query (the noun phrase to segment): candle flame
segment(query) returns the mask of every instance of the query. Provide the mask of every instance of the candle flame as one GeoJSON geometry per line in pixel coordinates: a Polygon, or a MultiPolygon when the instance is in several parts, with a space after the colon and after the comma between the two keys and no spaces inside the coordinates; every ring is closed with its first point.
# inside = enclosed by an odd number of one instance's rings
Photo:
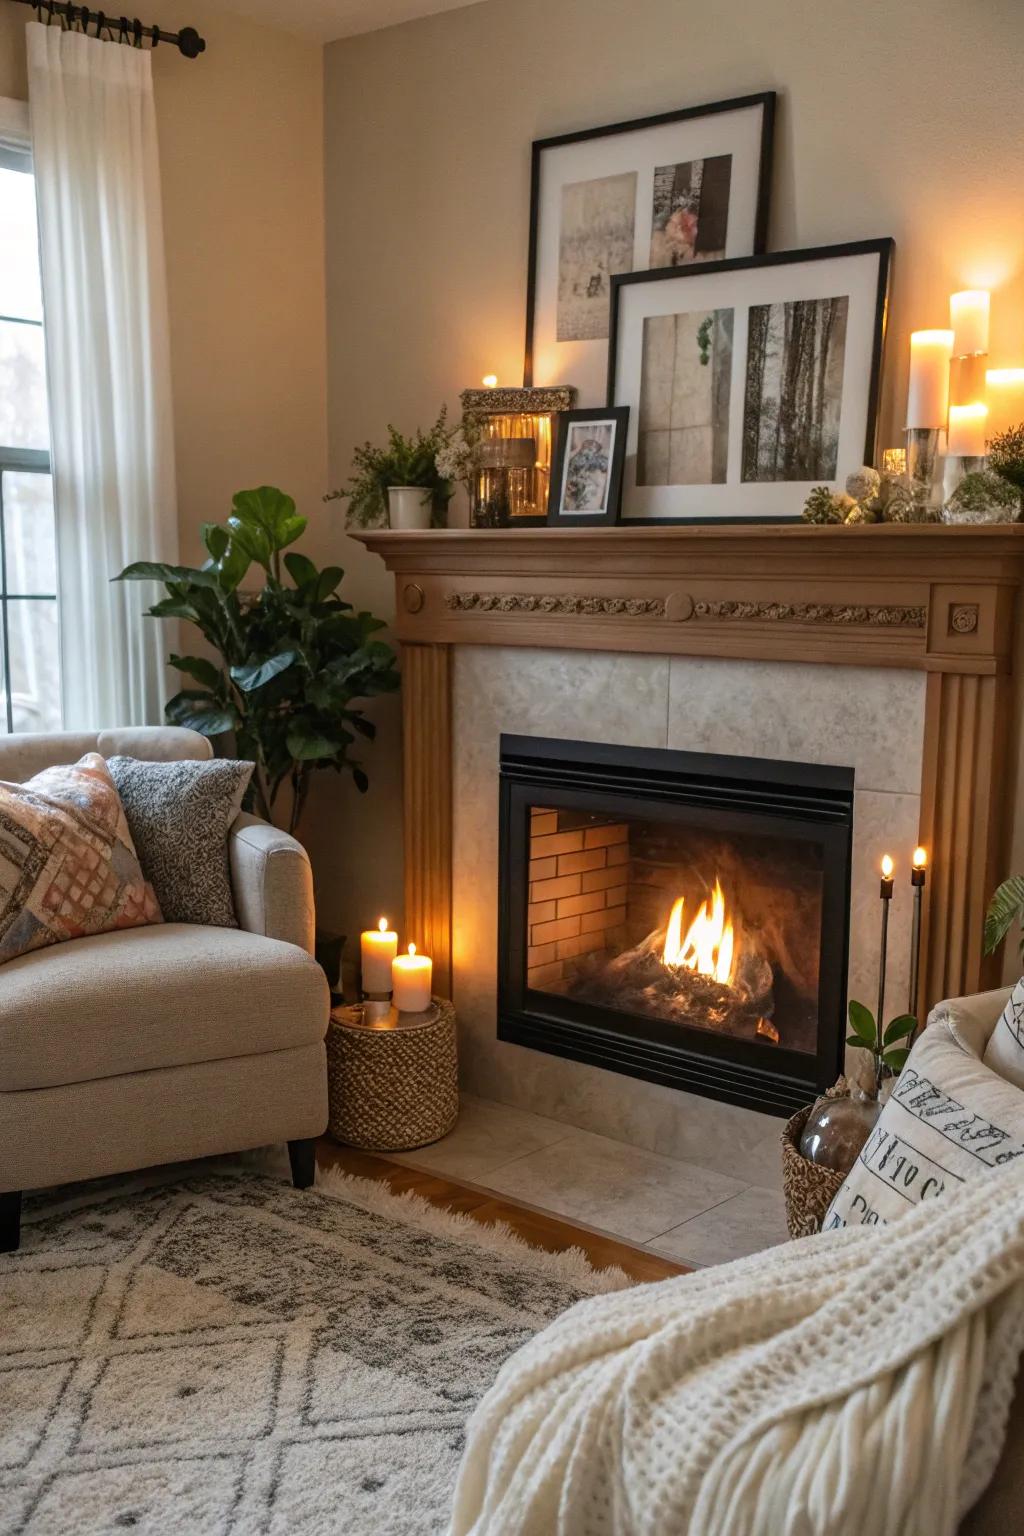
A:
{"type": "Polygon", "coordinates": [[[888,879],[892,877],[894,868],[894,864],[892,858],[887,854],[882,857],[881,866],[882,874],[884,878],[888,879]]]}
{"type": "Polygon", "coordinates": [[[381,933],[386,932],[388,927],[388,920],[382,916],[379,920],[378,928],[381,933]]]}
{"type": "Polygon", "coordinates": [[[410,943],[408,947],[408,956],[415,956],[416,952],[416,947],[414,943],[410,943]]]}
{"type": "Polygon", "coordinates": [[[926,851],[922,846],[915,849],[913,856],[913,867],[920,870],[925,868],[927,863],[927,856],[926,851]]]}
{"type": "Polygon", "coordinates": [[[483,376],[482,383],[485,388],[492,389],[497,387],[498,383],[498,378],[496,374],[491,373],[483,376]]]}
{"type": "Polygon", "coordinates": [[[1024,385],[1024,368],[1004,368],[987,370],[985,376],[987,385],[1024,385]]]}

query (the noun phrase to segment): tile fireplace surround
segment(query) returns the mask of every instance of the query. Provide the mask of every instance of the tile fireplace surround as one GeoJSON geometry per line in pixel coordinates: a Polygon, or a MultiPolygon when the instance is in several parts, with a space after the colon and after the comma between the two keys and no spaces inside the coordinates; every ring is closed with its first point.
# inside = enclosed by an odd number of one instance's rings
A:
{"type": "MultiPolygon", "coordinates": [[[[406,929],[434,955],[436,984],[456,996],[465,1086],[477,1094],[659,1151],[756,1178],[780,1123],[768,1116],[500,1041],[496,1037],[498,743],[501,732],[842,765],[855,769],[849,982],[851,994],[873,1001],[877,970],[878,864],[883,850],[908,855],[918,839],[929,849],[933,865],[924,927],[919,1007],[998,979],[980,952],[986,898],[1003,874],[1013,783],[1008,754],[1017,596],[1024,573],[1024,526],[973,529],[883,526],[854,529],[734,525],[627,529],[385,532],[358,535],[395,573],[398,634],[403,651],[406,929]]],[[[895,1012],[907,999],[910,899],[900,887],[892,918],[890,1006],[895,1012]]]]}

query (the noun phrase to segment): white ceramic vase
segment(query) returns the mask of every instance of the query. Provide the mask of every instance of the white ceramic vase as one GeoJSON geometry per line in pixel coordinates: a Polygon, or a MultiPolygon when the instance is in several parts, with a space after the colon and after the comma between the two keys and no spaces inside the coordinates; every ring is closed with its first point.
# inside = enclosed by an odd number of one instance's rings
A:
{"type": "Polygon", "coordinates": [[[412,530],[417,529],[429,529],[431,524],[432,502],[431,492],[421,487],[411,486],[393,486],[388,488],[389,524],[392,529],[412,530]]]}

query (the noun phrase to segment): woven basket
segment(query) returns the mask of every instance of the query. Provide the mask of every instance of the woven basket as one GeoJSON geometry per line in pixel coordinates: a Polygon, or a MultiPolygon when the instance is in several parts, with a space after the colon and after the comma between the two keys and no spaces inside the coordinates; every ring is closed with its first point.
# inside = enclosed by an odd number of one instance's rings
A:
{"type": "Polygon", "coordinates": [[[358,1010],[339,1008],[333,1012],[327,1038],[327,1056],[331,1135],[340,1141],[363,1150],[394,1151],[413,1149],[438,1140],[454,1127],[459,1108],[455,1009],[450,1002],[435,997],[436,1017],[391,1028],[368,1028],[357,1024],[358,1010]]]}
{"type": "MultiPolygon", "coordinates": [[[[811,1163],[800,1152],[799,1143],[807,1119],[815,1105],[808,1105],[795,1113],[785,1125],[782,1134],[783,1185],[789,1234],[793,1239],[819,1232],[827,1210],[844,1181],[844,1173],[811,1163]]],[[[844,1097],[845,1091],[828,1090],[827,1097],[844,1097]]]]}

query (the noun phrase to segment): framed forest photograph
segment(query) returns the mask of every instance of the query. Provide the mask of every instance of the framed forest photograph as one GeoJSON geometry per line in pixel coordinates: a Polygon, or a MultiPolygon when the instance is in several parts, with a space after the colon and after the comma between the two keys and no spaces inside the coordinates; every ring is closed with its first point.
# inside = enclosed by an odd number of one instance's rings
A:
{"type": "Polygon", "coordinates": [[[892,240],[881,240],[624,275],[613,278],[607,404],[630,409],[623,483],[622,521],[797,520],[806,493],[817,483],[836,488],[862,463],[873,463],[892,240]]]}
{"type": "Polygon", "coordinates": [[[773,91],[537,141],[532,146],[530,230],[524,382],[539,385],[574,384],[582,405],[602,404],[605,388],[612,279],[618,275],[655,269],[670,270],[761,252],[766,242],[775,95],[773,91]]]}
{"type": "Polygon", "coordinates": [[[618,520],[629,411],[625,408],[600,407],[560,413],[551,474],[548,523],[564,527],[609,524],[618,520]]]}

